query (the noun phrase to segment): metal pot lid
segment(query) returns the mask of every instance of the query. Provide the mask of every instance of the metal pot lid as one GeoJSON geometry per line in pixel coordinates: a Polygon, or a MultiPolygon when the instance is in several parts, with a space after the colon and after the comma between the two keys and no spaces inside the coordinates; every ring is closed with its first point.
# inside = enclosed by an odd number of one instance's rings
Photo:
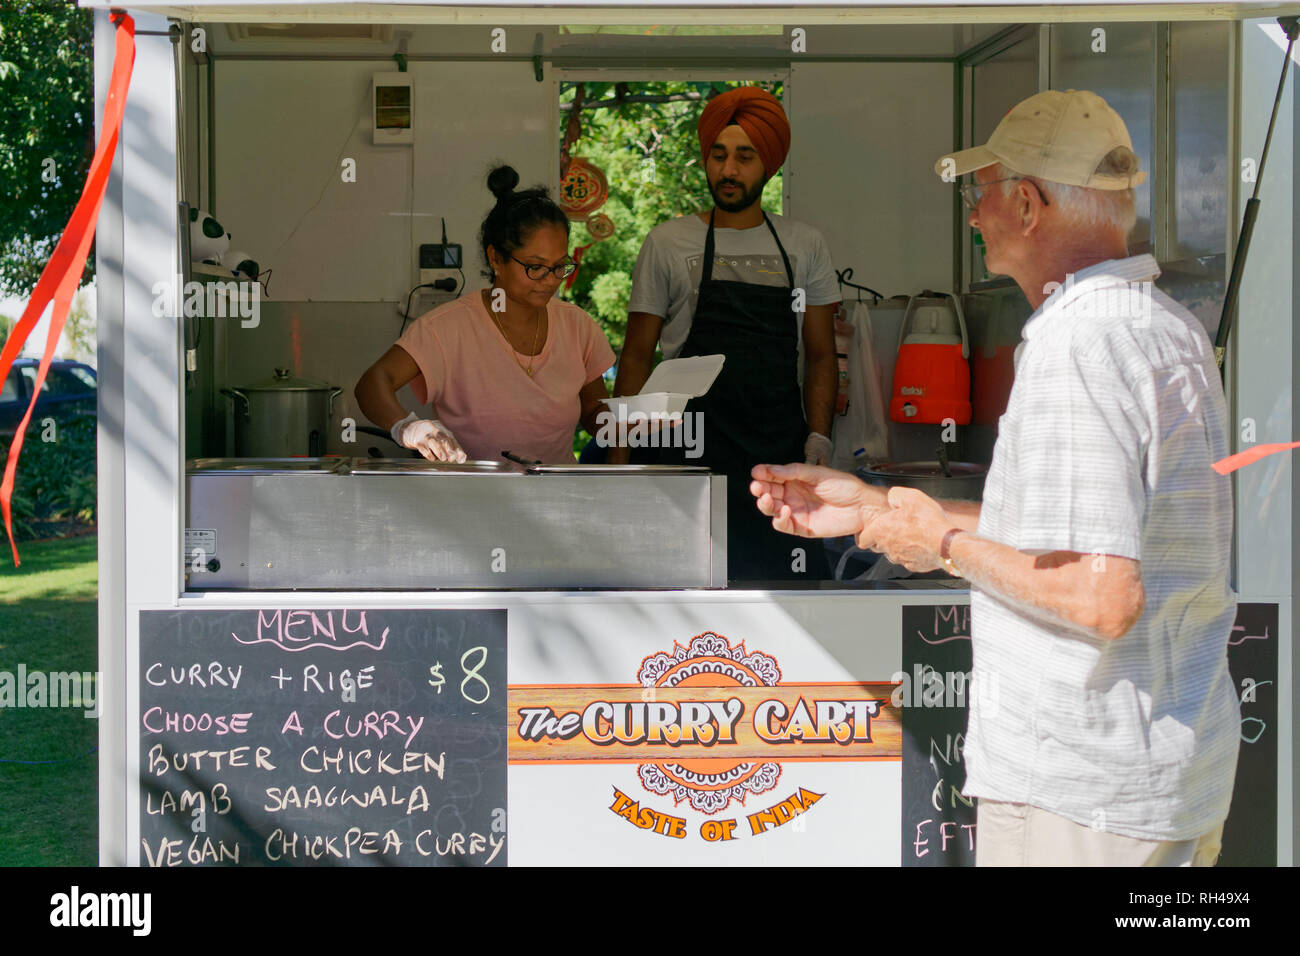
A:
{"type": "Polygon", "coordinates": [[[271,378],[249,385],[236,387],[243,391],[333,391],[335,386],[319,381],[294,376],[288,368],[276,368],[271,378]]]}
{"type": "Polygon", "coordinates": [[[915,478],[936,479],[974,477],[982,477],[987,474],[988,466],[982,464],[962,462],[948,462],[949,475],[945,475],[938,461],[913,461],[911,462],[881,462],[862,469],[869,474],[893,478],[915,478]]]}

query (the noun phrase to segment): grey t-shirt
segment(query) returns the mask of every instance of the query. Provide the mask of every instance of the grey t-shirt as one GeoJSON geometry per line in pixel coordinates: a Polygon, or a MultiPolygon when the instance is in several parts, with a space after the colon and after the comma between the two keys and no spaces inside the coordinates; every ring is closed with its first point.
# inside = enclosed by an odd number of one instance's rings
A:
{"type": "MultiPolygon", "coordinates": [[[[702,273],[702,263],[708,225],[694,213],[659,224],[645,238],[634,269],[629,311],[653,314],[665,319],[659,342],[666,359],[676,357],[689,333],[702,273]]],[[[778,247],[765,223],[749,229],[715,228],[715,279],[785,287],[789,282],[778,247]]],[[[767,213],[790,261],[796,287],[806,291],[806,305],[825,305],[840,301],[840,292],[827,245],[819,232],[806,224],[767,213]]],[[[801,336],[803,315],[797,315],[801,336]]]]}

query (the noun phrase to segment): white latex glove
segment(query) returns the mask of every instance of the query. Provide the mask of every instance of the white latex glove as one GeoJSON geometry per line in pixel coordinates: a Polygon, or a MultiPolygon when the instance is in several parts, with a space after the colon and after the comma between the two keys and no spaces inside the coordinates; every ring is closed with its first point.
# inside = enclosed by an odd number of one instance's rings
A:
{"type": "Polygon", "coordinates": [[[804,449],[805,459],[805,464],[829,466],[833,453],[833,444],[830,438],[817,432],[810,432],[806,441],[804,449]]]}
{"type": "Polygon", "coordinates": [[[401,446],[417,451],[428,460],[461,463],[467,461],[467,456],[450,429],[438,420],[419,419],[414,413],[410,413],[407,417],[396,423],[391,430],[394,441],[401,446]]]}

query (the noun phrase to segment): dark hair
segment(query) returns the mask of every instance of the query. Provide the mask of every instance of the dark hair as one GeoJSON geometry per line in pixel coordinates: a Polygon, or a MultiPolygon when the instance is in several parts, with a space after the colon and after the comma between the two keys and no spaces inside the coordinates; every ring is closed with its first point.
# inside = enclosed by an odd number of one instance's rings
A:
{"type": "Polygon", "coordinates": [[[488,189],[497,197],[497,201],[482,223],[479,238],[489,279],[495,281],[487,249],[493,246],[501,256],[511,255],[525,243],[528,235],[539,226],[550,224],[562,227],[567,237],[570,232],[570,223],[566,214],[550,197],[546,188],[539,185],[527,190],[514,191],[519,182],[519,174],[507,164],[492,169],[487,178],[488,189]]]}

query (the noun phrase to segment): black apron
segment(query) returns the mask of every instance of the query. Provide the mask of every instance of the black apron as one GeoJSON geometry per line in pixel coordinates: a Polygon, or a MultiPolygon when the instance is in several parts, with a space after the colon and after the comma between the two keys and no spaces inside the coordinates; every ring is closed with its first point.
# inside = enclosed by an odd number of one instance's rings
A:
{"type": "Polygon", "coordinates": [[[771,519],[760,512],[749,489],[754,464],[802,462],[808,431],[798,379],[798,318],[793,308],[793,274],[788,257],[766,213],[763,218],[779,249],[790,285],[782,287],[712,279],[715,250],[713,215],[711,211],[698,295],[691,329],[678,357],[723,354],[727,358],[719,375],[707,395],[690,401],[686,411],[703,413],[703,456],[687,463],[705,465],[728,477],[728,578],[735,581],[814,580],[828,576],[821,541],[778,533],[771,526],[771,519]],[[796,571],[795,548],[803,548],[805,557],[796,571]]]}

